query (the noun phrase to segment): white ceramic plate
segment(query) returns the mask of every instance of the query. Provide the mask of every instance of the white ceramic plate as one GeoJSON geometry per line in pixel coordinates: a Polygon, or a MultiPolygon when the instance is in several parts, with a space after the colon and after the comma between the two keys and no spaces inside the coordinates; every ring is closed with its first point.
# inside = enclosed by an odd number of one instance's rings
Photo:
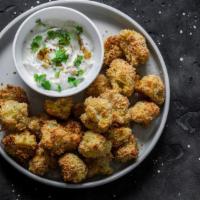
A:
{"type": "MultiPolygon", "coordinates": [[[[125,166],[115,165],[115,173],[108,177],[101,177],[84,182],[80,184],[68,184],[61,182],[63,181],[52,174],[46,177],[40,177],[33,174],[18,164],[6,154],[1,145],[0,148],[0,154],[12,165],[21,172],[33,179],[43,183],[57,187],[66,188],[87,188],[102,185],[115,180],[123,176],[132,170],[144,160],[151,151],[157,142],[162,132],[165,125],[169,109],[170,93],[168,74],[164,61],[157,47],[151,38],[141,26],[132,19],[118,10],[103,4],[90,1],[68,0],[70,1],[57,1],[44,4],[34,8],[22,14],[4,28],[0,35],[0,82],[4,84],[10,84],[22,86],[28,93],[33,114],[41,111],[44,97],[35,92],[26,86],[20,78],[15,72],[16,72],[12,57],[12,44],[15,33],[19,26],[27,16],[40,9],[51,6],[64,6],[76,9],[80,11],[86,15],[96,24],[104,38],[112,34],[118,33],[121,29],[128,28],[132,28],[142,33],[146,38],[151,54],[148,63],[143,67],[141,67],[141,74],[159,74],[165,83],[166,91],[166,99],[160,115],[147,129],[142,128],[138,126],[134,126],[133,130],[137,137],[140,145],[140,153],[138,158],[136,161],[125,166]]],[[[0,133],[0,138],[2,137],[3,133],[0,133]]]]}

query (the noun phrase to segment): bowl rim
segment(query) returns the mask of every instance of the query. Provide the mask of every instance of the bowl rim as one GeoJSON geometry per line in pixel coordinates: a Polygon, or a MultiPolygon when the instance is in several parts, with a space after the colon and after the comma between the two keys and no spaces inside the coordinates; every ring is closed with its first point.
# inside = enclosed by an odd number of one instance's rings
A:
{"type": "Polygon", "coordinates": [[[17,17],[6,26],[0,33],[0,40],[6,32],[14,26],[17,22],[25,17],[34,11],[43,8],[47,6],[52,6],[69,2],[70,3],[79,4],[79,3],[98,6],[110,10],[124,18],[136,27],[137,27],[139,31],[143,33],[143,34],[151,44],[158,57],[159,60],[162,67],[164,79],[165,80],[166,96],[165,102],[163,106],[163,116],[161,120],[160,126],[159,126],[151,143],[141,159],[136,163],[134,163],[121,171],[116,173],[109,177],[99,180],[87,183],[75,184],[60,182],[37,176],[33,174],[24,168],[15,161],[9,156],[5,152],[0,146],[0,153],[4,159],[20,172],[30,178],[41,183],[49,186],[61,188],[66,189],[82,189],[91,188],[107,184],[116,180],[122,177],[130,172],[139,165],[143,162],[150,153],[155,146],[159,139],[165,126],[169,110],[170,102],[170,88],[169,79],[166,66],[162,56],[157,46],[153,40],[150,36],[144,29],[144,28],[133,19],[126,14],[121,11],[117,9],[102,3],[90,1],[78,0],[59,0],[61,1],[56,1],[45,3],[28,10],[22,14],[17,17]]]}
{"type": "MultiPolygon", "coordinates": [[[[103,44],[103,40],[99,30],[96,25],[92,22],[92,20],[82,13],[72,8],[61,6],[52,6],[50,7],[45,7],[34,12],[23,21],[18,28],[16,33],[14,37],[12,48],[12,54],[15,66],[18,73],[21,78],[26,84],[29,87],[38,93],[49,97],[57,97],[55,98],[62,97],[72,96],[81,92],[87,88],[96,78],[100,72],[103,64],[104,49],[103,44]],[[47,12],[50,10],[56,10],[54,9],[59,9],[66,12],[71,11],[75,13],[73,14],[77,14],[89,23],[94,30],[96,34],[98,41],[100,45],[98,45],[99,52],[98,56],[100,61],[99,63],[92,66],[96,68],[95,73],[91,73],[93,74],[89,76],[87,76],[87,83],[83,85],[81,84],[76,87],[75,87],[73,91],[68,91],[68,89],[64,90],[60,93],[56,91],[49,90],[45,90],[39,87],[32,84],[28,81],[29,77],[27,76],[23,76],[22,73],[22,69],[21,65],[18,64],[16,54],[17,47],[16,46],[17,41],[25,25],[35,16],[43,12],[47,12]]],[[[86,82],[84,81],[84,79],[82,83],[86,82]]]]}

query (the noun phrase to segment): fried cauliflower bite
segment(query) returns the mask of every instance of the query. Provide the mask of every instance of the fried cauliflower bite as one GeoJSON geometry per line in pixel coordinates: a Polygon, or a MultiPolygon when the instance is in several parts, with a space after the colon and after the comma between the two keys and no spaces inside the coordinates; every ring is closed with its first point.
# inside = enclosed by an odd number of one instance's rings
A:
{"type": "Polygon", "coordinates": [[[58,124],[54,121],[47,121],[43,126],[41,129],[42,136],[39,145],[43,148],[50,151],[52,155],[60,155],[68,151],[72,151],[76,149],[78,146],[80,142],[81,138],[81,134],[73,133],[68,131],[62,126],[58,124]]]}
{"type": "Polygon", "coordinates": [[[81,115],[80,120],[81,118],[82,123],[89,129],[91,129],[98,132],[106,132],[111,124],[112,124],[112,104],[106,99],[101,98],[99,97],[95,98],[91,97],[88,97],[85,101],[84,103],[85,107],[85,113],[81,115]]]}
{"type": "Polygon", "coordinates": [[[66,131],[71,133],[72,134],[78,134],[82,136],[82,127],[80,123],[74,120],[70,120],[68,121],[64,124],[63,125],[63,126],[66,131]]]}
{"type": "Polygon", "coordinates": [[[105,75],[101,74],[100,74],[91,85],[87,88],[86,92],[87,96],[90,96],[97,97],[107,89],[110,89],[111,88],[110,85],[108,78],[105,75]]]}
{"type": "Polygon", "coordinates": [[[88,171],[87,178],[91,178],[97,175],[111,175],[113,172],[113,170],[110,164],[112,160],[112,155],[108,155],[106,156],[101,158],[93,159],[87,159],[85,162],[88,168],[88,171]]]}
{"type": "Polygon", "coordinates": [[[111,36],[106,39],[104,43],[104,49],[105,53],[104,54],[104,64],[108,66],[109,66],[111,62],[115,59],[119,58],[123,58],[123,52],[120,46],[120,40],[121,40],[119,35],[113,35],[115,36],[111,36]]]}
{"type": "Polygon", "coordinates": [[[108,140],[110,140],[112,143],[112,147],[114,148],[118,148],[122,145],[129,142],[132,138],[132,136],[133,134],[131,129],[127,127],[121,127],[119,128],[111,128],[108,132],[107,136],[108,140]]]}
{"type": "Polygon", "coordinates": [[[14,100],[20,103],[28,103],[28,99],[25,91],[20,87],[9,85],[5,86],[7,87],[1,89],[0,92],[0,100],[14,100]]]}
{"type": "Polygon", "coordinates": [[[42,148],[40,146],[36,151],[36,153],[33,158],[29,161],[29,171],[30,171],[35,174],[38,175],[42,176],[46,174],[50,169],[54,167],[55,163],[55,161],[53,157],[49,155],[49,153],[42,148]]]}
{"type": "Polygon", "coordinates": [[[101,94],[100,97],[106,99],[110,102],[112,103],[112,105],[113,121],[112,125],[118,125],[127,124],[129,120],[128,117],[128,108],[130,103],[129,102],[128,98],[120,94],[113,90],[107,90],[107,91],[101,94]]]}
{"type": "Polygon", "coordinates": [[[83,103],[76,103],[72,108],[72,112],[73,116],[77,119],[79,119],[81,115],[85,112],[85,107],[83,103]]]}
{"type": "Polygon", "coordinates": [[[59,119],[64,120],[68,119],[69,115],[70,115],[73,104],[72,98],[71,97],[67,97],[65,98],[61,98],[54,100],[45,100],[44,107],[45,111],[51,116],[55,117],[59,119]]]}
{"type": "Polygon", "coordinates": [[[0,107],[0,120],[3,127],[4,128],[8,130],[12,130],[20,131],[25,130],[28,124],[28,105],[25,103],[20,103],[16,101],[12,100],[9,100],[1,102],[0,107]]]}
{"type": "Polygon", "coordinates": [[[120,38],[120,46],[123,51],[124,54],[128,63],[134,67],[136,67],[141,64],[145,64],[147,61],[149,57],[149,51],[147,47],[145,38],[139,33],[133,30],[129,30],[125,29],[126,30],[122,30],[119,34],[120,38]]]}
{"type": "Polygon", "coordinates": [[[164,94],[165,88],[163,82],[159,76],[155,75],[146,75],[148,76],[144,76],[140,81],[139,79],[138,83],[135,88],[137,92],[141,93],[147,96],[158,105],[162,105],[164,102],[164,94]]]}
{"type": "Polygon", "coordinates": [[[139,153],[137,143],[135,138],[132,134],[132,136],[128,143],[126,143],[118,148],[115,152],[114,154],[115,160],[123,163],[133,160],[137,158],[139,153]]]}
{"type": "Polygon", "coordinates": [[[134,106],[129,109],[129,114],[130,120],[135,121],[133,122],[139,123],[144,125],[148,125],[151,121],[159,115],[160,111],[160,109],[155,103],[151,102],[143,101],[138,101],[134,106]]]}
{"type": "Polygon", "coordinates": [[[92,132],[90,131],[85,132],[85,133],[81,142],[79,145],[78,150],[80,154],[86,158],[96,158],[103,157],[110,153],[112,146],[111,142],[108,140],[103,136],[97,133],[92,132]]]}
{"type": "Polygon", "coordinates": [[[70,153],[66,153],[64,156],[59,159],[59,165],[61,169],[63,178],[64,181],[67,182],[77,183],[81,182],[86,179],[87,174],[88,170],[86,165],[85,164],[77,155],[70,153]]]}
{"type": "Polygon", "coordinates": [[[132,95],[134,91],[134,86],[136,73],[134,68],[130,65],[124,60],[120,59],[116,59],[112,61],[109,68],[106,73],[111,82],[112,88],[118,92],[128,97],[132,95]]]}
{"type": "Polygon", "coordinates": [[[14,133],[7,135],[4,136],[2,140],[2,144],[4,145],[5,151],[9,154],[14,158],[20,162],[23,163],[27,161],[33,157],[36,149],[37,148],[37,144],[35,136],[30,133],[31,132],[27,131],[27,130],[21,133],[14,133]]]}

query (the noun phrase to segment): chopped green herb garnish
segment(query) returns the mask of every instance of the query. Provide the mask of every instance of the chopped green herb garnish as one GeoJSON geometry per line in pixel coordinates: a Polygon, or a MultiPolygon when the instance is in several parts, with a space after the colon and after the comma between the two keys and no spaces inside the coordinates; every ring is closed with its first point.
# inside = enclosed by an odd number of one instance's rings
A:
{"type": "Polygon", "coordinates": [[[42,75],[34,74],[34,78],[36,82],[46,90],[50,90],[51,88],[51,84],[49,80],[46,80],[46,74],[40,74],[42,75]]]}
{"type": "Polygon", "coordinates": [[[56,71],[55,74],[55,78],[59,78],[61,71],[56,71]]]}
{"type": "Polygon", "coordinates": [[[77,76],[82,76],[84,74],[84,70],[83,69],[79,69],[81,70],[78,70],[77,76]]]}
{"type": "Polygon", "coordinates": [[[51,30],[47,32],[48,39],[55,39],[57,36],[57,32],[52,30],[51,30]]]}
{"type": "Polygon", "coordinates": [[[78,55],[74,61],[74,66],[79,67],[80,66],[82,62],[84,57],[82,55],[78,55]]]}
{"type": "Polygon", "coordinates": [[[34,52],[36,52],[39,48],[41,44],[42,40],[42,36],[40,35],[38,35],[34,37],[32,42],[31,45],[31,50],[34,52]]]}
{"type": "Polygon", "coordinates": [[[55,52],[55,56],[52,60],[52,61],[56,66],[60,66],[63,61],[64,63],[68,60],[68,56],[65,51],[66,50],[60,49],[55,52]]]}
{"type": "Polygon", "coordinates": [[[72,86],[76,86],[82,81],[79,79],[74,78],[76,77],[68,77],[68,83],[72,86]]]}
{"type": "Polygon", "coordinates": [[[83,28],[80,26],[76,26],[76,32],[79,36],[82,32],[83,34],[83,28]]]}
{"type": "Polygon", "coordinates": [[[58,84],[57,87],[57,91],[60,92],[62,91],[62,88],[60,84],[58,84]]]}
{"type": "Polygon", "coordinates": [[[46,27],[46,23],[45,25],[41,20],[42,19],[37,19],[35,22],[37,25],[46,27]]]}

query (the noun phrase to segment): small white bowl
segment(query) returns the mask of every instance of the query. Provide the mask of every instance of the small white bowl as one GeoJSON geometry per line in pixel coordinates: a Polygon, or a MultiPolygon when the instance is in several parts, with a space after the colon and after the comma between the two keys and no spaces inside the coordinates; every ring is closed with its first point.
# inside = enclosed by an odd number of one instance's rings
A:
{"type": "Polygon", "coordinates": [[[96,26],[88,17],[81,13],[73,9],[59,6],[49,7],[38,11],[28,17],[21,25],[17,31],[14,39],[13,46],[13,55],[14,61],[17,71],[20,76],[29,87],[38,92],[44,95],[52,97],[62,97],[71,96],[80,92],[89,86],[95,79],[99,73],[102,67],[104,51],[102,38],[96,26]],[[27,36],[30,32],[36,25],[35,23],[37,19],[41,19],[43,21],[57,21],[59,20],[63,22],[72,21],[79,25],[83,27],[84,31],[88,34],[93,44],[94,51],[93,52],[93,57],[94,63],[93,65],[86,75],[84,80],[76,87],[71,88],[64,90],[60,92],[48,90],[38,87],[36,83],[31,79],[30,75],[27,71],[23,64],[23,53],[24,43],[27,36]]]}

